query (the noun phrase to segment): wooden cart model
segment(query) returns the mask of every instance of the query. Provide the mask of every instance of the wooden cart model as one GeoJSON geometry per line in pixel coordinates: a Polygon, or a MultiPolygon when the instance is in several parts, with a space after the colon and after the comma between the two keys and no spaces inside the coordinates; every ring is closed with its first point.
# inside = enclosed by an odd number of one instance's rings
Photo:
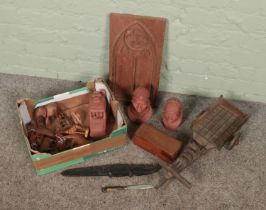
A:
{"type": "MultiPolygon", "coordinates": [[[[239,131],[243,124],[248,120],[249,116],[248,114],[244,113],[228,101],[223,98],[221,95],[218,101],[215,105],[210,107],[196,118],[192,124],[193,140],[189,143],[181,154],[172,164],[167,167],[164,167],[169,173],[165,176],[161,183],[156,187],[158,187],[162,185],[173,178],[177,178],[178,173],[192,163],[202,155],[206,153],[209,149],[215,148],[219,150],[224,146],[228,149],[232,149],[239,141],[240,135],[239,131]]],[[[178,179],[189,188],[190,186],[187,181],[178,179]]]]}

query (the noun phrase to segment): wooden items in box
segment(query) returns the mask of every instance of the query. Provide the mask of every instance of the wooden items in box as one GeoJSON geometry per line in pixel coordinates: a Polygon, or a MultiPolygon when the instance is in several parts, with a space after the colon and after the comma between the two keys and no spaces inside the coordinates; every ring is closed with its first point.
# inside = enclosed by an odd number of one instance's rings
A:
{"type": "MultiPolygon", "coordinates": [[[[74,97],[70,99],[49,103],[43,106],[38,107],[32,111],[35,113],[30,123],[27,126],[28,137],[32,148],[40,152],[45,152],[53,154],[62,151],[87,144],[93,141],[103,137],[106,135],[107,113],[106,95],[104,91],[92,91],[91,93],[85,94],[82,96],[74,97]],[[63,104],[70,106],[71,103],[74,106],[64,110],[63,104]]],[[[111,127],[114,122],[111,115],[108,118],[108,122],[111,127]]],[[[110,128],[108,132],[111,132],[110,128]]]]}
{"type": "MultiPolygon", "coordinates": [[[[17,106],[27,146],[37,174],[44,174],[78,163],[82,162],[88,159],[113,150],[119,148],[127,143],[127,127],[122,110],[119,103],[115,98],[108,86],[101,78],[88,82],[88,87],[85,87],[36,101],[29,99],[22,99],[17,102],[17,106]],[[104,91],[106,94],[106,101],[109,113],[107,119],[106,132],[104,138],[96,138],[89,136],[88,128],[90,127],[89,116],[89,102],[91,101],[90,97],[94,91],[104,91]],[[38,132],[31,130],[33,135],[38,136],[45,136],[47,144],[41,145],[43,152],[38,151],[39,146],[30,141],[28,134],[28,132],[35,116],[35,114],[40,118],[37,124],[39,123],[38,132]],[[53,139],[59,144],[64,142],[58,134],[60,134],[68,138],[65,142],[71,143],[59,145],[58,149],[52,150],[48,149],[52,146],[48,143],[54,143],[49,139],[53,139]],[[60,127],[64,129],[55,129],[58,120],[52,120],[53,116],[58,116],[54,119],[62,118],[59,122],[63,123],[60,127]],[[47,116],[52,117],[51,119],[46,120],[47,116]],[[85,145],[82,145],[85,138],[86,140],[85,145]],[[51,129],[50,130],[46,128],[46,124],[51,129]],[[69,122],[74,125],[69,127],[69,122]],[[56,112],[53,111],[56,106],[56,112]],[[34,112],[39,109],[41,111],[34,112]],[[47,112],[52,113],[47,115],[47,112]]],[[[99,110],[103,113],[103,109],[97,109],[97,114],[99,110]]],[[[91,111],[95,114],[95,109],[91,111]]],[[[103,116],[100,114],[96,116],[103,116]]]]}

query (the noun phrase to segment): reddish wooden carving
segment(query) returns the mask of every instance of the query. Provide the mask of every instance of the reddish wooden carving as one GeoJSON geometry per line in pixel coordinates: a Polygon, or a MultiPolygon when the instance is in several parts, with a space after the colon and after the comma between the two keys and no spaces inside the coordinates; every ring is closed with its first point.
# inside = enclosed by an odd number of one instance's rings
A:
{"type": "Polygon", "coordinates": [[[89,111],[90,131],[90,136],[94,138],[98,138],[102,137],[106,135],[106,124],[107,120],[106,111],[106,103],[105,94],[104,92],[100,92],[94,91],[96,92],[93,92],[91,97],[91,101],[89,105],[89,111]]]}
{"type": "Polygon", "coordinates": [[[170,130],[175,130],[178,128],[182,121],[183,115],[182,108],[182,104],[178,99],[173,97],[167,100],[165,105],[162,117],[162,120],[164,127],[170,130]]]}
{"type": "Polygon", "coordinates": [[[162,60],[162,56],[164,37],[166,19],[122,14],[110,14],[110,25],[109,70],[110,76],[109,74],[110,85],[114,93],[119,100],[125,100],[129,101],[133,91],[138,87],[143,87],[150,90],[151,100],[154,105],[157,94],[159,85],[160,73],[160,69],[162,60]]]}
{"type": "Polygon", "coordinates": [[[141,87],[134,89],[133,96],[131,102],[132,103],[128,108],[128,117],[131,121],[136,122],[147,122],[150,118],[152,115],[152,109],[150,103],[150,98],[149,100],[150,95],[149,91],[146,89],[141,87]]]}

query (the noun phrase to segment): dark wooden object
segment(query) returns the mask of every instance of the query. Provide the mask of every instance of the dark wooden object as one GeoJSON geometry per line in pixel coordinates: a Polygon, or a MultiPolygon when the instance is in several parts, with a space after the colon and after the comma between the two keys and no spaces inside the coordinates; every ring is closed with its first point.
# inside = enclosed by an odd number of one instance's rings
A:
{"type": "Polygon", "coordinates": [[[176,158],[180,150],[182,145],[181,141],[171,137],[152,126],[145,123],[143,123],[138,129],[135,133],[133,137],[133,142],[140,147],[157,156],[161,159],[169,163],[172,163],[176,158]]]}
{"type": "Polygon", "coordinates": [[[110,86],[115,95],[118,100],[129,101],[131,97],[133,90],[138,87],[145,87],[150,91],[151,101],[154,106],[158,90],[159,85],[161,62],[162,64],[162,57],[164,38],[166,19],[162,18],[148,17],[124,14],[110,14],[110,35],[109,58],[109,78],[110,86]]]}

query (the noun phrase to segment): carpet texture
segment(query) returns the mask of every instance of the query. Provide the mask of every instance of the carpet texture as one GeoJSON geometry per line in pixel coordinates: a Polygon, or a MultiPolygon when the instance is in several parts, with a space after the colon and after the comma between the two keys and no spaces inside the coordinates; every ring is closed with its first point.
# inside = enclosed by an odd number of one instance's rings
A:
{"type": "MultiPolygon", "coordinates": [[[[161,177],[160,173],[142,177],[122,178],[94,177],[69,178],[61,176],[59,171],[40,176],[35,174],[24,140],[15,105],[17,99],[24,98],[31,98],[38,99],[50,96],[81,87],[83,83],[15,75],[0,74],[0,97],[1,101],[0,108],[0,143],[1,147],[0,158],[0,209],[41,209],[45,210],[52,209],[134,209],[138,210],[159,209],[265,209],[266,203],[266,104],[260,103],[233,101],[242,111],[250,113],[251,117],[242,129],[243,133],[240,144],[230,151],[223,148],[221,151],[212,150],[181,173],[185,177],[194,185],[190,190],[186,188],[176,180],[158,190],[123,191],[110,193],[101,193],[101,186],[107,185],[157,184],[161,177]]],[[[217,99],[160,92],[159,97],[159,106],[150,122],[162,130],[165,130],[159,121],[164,102],[168,97],[177,96],[184,104],[184,122],[176,132],[167,132],[172,136],[187,141],[191,135],[190,125],[193,119],[203,110],[213,103],[217,99]]],[[[115,163],[153,163],[157,160],[151,155],[136,146],[130,141],[129,145],[118,151],[98,157],[72,167],[79,167],[115,163]]],[[[129,135],[136,129],[136,125],[129,125],[129,135]]]]}

